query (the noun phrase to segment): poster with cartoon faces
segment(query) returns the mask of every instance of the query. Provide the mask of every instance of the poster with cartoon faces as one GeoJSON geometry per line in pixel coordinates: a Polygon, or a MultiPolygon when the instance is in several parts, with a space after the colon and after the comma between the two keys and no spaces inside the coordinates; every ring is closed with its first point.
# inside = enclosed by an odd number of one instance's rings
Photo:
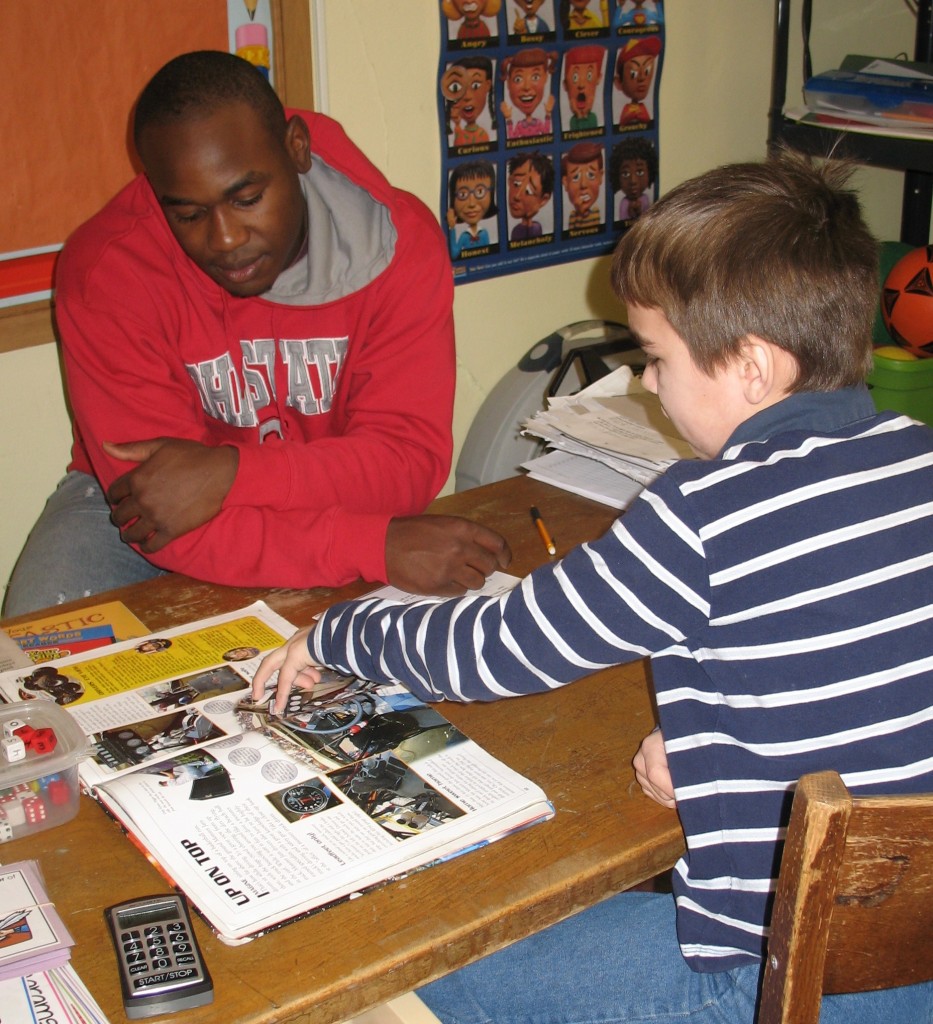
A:
{"type": "Polygon", "coordinates": [[[441,30],[437,104],[442,144],[442,176],[438,217],[447,234],[454,282],[459,284],[541,266],[607,254],[658,198],[658,94],[664,54],[664,0],[440,0],[438,7],[441,30]]]}

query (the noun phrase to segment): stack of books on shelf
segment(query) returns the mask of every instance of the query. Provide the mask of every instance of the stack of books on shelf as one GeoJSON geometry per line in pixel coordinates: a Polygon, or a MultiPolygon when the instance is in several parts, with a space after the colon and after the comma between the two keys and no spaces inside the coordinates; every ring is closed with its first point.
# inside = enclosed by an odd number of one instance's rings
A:
{"type": "Polygon", "coordinates": [[[549,398],[547,408],[524,423],[524,432],[541,438],[548,444],[545,453],[523,464],[530,476],[621,510],[627,507],[644,487],[679,459],[695,457],[693,452],[666,417],[656,396],[645,390],[629,366],[622,366],[574,395],[549,398]]]}
{"type": "Polygon", "coordinates": [[[841,67],[812,76],[804,84],[805,107],[790,107],[783,112],[790,119],[801,123],[847,131],[925,140],[933,139],[933,64],[850,55],[843,60],[841,67]]]}
{"type": "Polygon", "coordinates": [[[3,1024],[35,1024],[36,1020],[79,1021],[83,1024],[107,1024],[107,1020],[69,962],[73,941],[48,896],[36,861],[21,861],[0,866],[0,1004],[3,1024]]]}

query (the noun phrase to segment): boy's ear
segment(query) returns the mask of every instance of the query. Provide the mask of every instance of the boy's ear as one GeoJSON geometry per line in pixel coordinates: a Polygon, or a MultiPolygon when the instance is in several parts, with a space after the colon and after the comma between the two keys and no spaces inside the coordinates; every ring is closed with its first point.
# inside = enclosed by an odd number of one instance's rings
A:
{"type": "Polygon", "coordinates": [[[796,361],[787,351],[758,336],[749,334],[741,343],[737,364],[737,370],[745,399],[752,406],[775,401],[786,396],[796,373],[796,361]]]}

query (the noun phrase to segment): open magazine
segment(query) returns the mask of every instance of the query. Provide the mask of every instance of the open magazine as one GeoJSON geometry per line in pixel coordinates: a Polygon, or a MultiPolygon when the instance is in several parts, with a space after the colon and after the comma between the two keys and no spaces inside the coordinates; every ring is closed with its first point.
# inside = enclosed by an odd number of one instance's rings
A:
{"type": "Polygon", "coordinates": [[[284,714],[273,716],[268,702],[253,704],[248,687],[262,656],[292,634],[295,628],[259,601],[239,611],[68,658],[43,667],[0,674],[0,693],[4,700],[51,699],[67,707],[91,738],[92,754],[78,766],[82,783],[116,819],[173,884],[182,889],[223,941],[233,944],[417,869],[464,852],[553,815],[553,809],[538,787],[494,758],[399,684],[381,685],[328,672],[315,691],[294,691],[284,714]]]}

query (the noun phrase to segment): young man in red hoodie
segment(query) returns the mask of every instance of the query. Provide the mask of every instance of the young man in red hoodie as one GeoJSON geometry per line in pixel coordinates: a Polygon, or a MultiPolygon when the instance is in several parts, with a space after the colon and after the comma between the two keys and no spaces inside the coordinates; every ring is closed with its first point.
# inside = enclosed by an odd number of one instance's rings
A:
{"type": "Polygon", "coordinates": [[[320,114],[286,112],[266,80],[247,62],[223,52],[203,51],[177,56],[144,88],[135,111],[134,140],[144,171],[68,240],[57,268],[56,306],[75,429],[70,472],[50,499],[14,571],[4,611],[10,616],[173,570],[221,584],[293,587],[338,586],[360,577],[419,592],[453,594],[475,586],[510,557],[503,538],[467,520],[419,515],[446,480],[452,452],[451,420],[455,372],[451,273],[444,237],[422,202],[389,184],[334,121],[320,114]]]}

